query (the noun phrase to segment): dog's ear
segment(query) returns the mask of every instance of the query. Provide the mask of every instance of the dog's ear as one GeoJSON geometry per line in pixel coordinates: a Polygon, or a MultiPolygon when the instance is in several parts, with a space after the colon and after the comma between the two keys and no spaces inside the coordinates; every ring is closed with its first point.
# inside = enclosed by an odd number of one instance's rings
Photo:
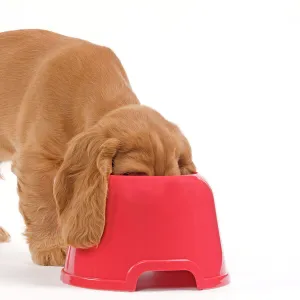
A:
{"type": "Polygon", "coordinates": [[[61,229],[62,236],[66,244],[79,248],[87,248],[99,244],[105,225],[105,218],[106,202],[109,176],[112,172],[112,161],[118,149],[119,141],[115,139],[105,139],[95,131],[88,133],[83,133],[75,137],[70,143],[67,150],[62,164],[56,176],[54,184],[54,196],[57,207],[61,229]]]}
{"type": "Polygon", "coordinates": [[[190,164],[182,164],[182,166],[180,168],[180,174],[182,175],[186,175],[195,174],[197,172],[196,169],[196,168],[193,162],[188,163],[190,164]]]}
{"type": "Polygon", "coordinates": [[[183,145],[183,149],[180,155],[178,163],[180,171],[180,174],[183,175],[195,174],[196,172],[196,167],[192,159],[192,153],[190,145],[187,139],[183,136],[182,137],[183,145]]]}

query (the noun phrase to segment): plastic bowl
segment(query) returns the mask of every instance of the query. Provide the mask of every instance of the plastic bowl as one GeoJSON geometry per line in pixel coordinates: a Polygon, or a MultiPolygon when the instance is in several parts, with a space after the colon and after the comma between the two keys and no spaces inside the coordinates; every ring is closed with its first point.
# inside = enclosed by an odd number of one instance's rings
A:
{"type": "MultiPolygon", "coordinates": [[[[194,276],[197,289],[207,289],[229,284],[229,276],[225,267],[219,233],[213,195],[209,185],[197,174],[194,175],[162,177],[132,176],[110,176],[106,215],[106,227],[101,242],[98,247],[84,250],[70,247],[67,256],[65,266],[60,277],[64,283],[80,287],[109,290],[119,290],[132,291],[136,290],[138,278],[144,273],[150,271],[189,271],[194,276]]],[[[162,275],[154,278],[164,280],[162,275]]],[[[171,281],[170,276],[166,276],[166,280],[171,281]]]]}

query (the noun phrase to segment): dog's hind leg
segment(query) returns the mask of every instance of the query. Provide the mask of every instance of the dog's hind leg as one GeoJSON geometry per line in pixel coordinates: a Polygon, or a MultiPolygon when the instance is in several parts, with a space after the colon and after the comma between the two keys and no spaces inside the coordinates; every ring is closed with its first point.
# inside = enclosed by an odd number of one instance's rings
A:
{"type": "MultiPolygon", "coordinates": [[[[0,243],[8,242],[10,241],[10,237],[9,233],[5,231],[1,226],[0,228],[0,243]]],[[[4,179],[1,173],[1,160],[0,162],[0,180],[3,179],[4,179]]]]}
{"type": "Polygon", "coordinates": [[[1,226],[0,228],[0,243],[8,242],[10,241],[10,237],[9,233],[5,231],[1,226]]]}
{"type": "Polygon", "coordinates": [[[4,178],[1,172],[1,166],[2,162],[0,160],[0,180],[3,180],[4,178]]]}

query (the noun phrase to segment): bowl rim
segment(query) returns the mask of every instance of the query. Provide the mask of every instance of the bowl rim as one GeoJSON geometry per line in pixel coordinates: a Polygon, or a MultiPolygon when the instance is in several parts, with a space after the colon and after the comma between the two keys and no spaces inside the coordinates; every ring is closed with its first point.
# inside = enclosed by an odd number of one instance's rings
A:
{"type": "Polygon", "coordinates": [[[194,174],[182,175],[164,176],[163,175],[153,176],[145,176],[127,175],[119,175],[111,174],[110,177],[115,178],[140,178],[148,178],[146,179],[153,178],[174,178],[191,177],[196,177],[201,175],[197,173],[192,173],[194,174]]]}

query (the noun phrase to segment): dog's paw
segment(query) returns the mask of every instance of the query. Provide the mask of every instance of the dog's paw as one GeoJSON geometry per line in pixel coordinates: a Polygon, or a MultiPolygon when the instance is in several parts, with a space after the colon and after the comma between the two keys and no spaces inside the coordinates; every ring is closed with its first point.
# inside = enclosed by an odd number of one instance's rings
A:
{"type": "Polygon", "coordinates": [[[32,257],[32,261],[36,264],[44,266],[63,266],[65,262],[67,248],[55,248],[55,249],[45,250],[32,250],[31,253],[32,257]]]}
{"type": "Polygon", "coordinates": [[[9,233],[5,231],[1,226],[0,228],[0,243],[8,242],[10,241],[10,237],[9,233]]]}

